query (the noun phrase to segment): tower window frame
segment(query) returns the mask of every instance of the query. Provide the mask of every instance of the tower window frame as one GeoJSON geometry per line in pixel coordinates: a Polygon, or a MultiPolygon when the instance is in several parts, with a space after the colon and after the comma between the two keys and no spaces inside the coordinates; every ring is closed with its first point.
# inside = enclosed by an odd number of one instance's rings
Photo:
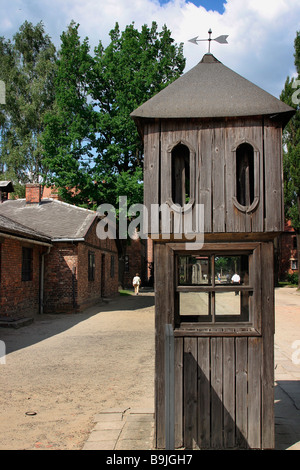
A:
{"type": "Polygon", "coordinates": [[[167,150],[169,163],[169,179],[168,184],[169,192],[169,196],[166,202],[175,212],[181,212],[194,205],[195,199],[195,171],[196,153],[193,147],[188,142],[183,139],[182,138],[169,146],[167,150]],[[182,201],[183,197],[176,196],[176,189],[174,185],[178,179],[175,175],[176,170],[175,166],[177,161],[177,168],[180,168],[180,154],[175,152],[181,148],[182,146],[182,156],[181,169],[184,170],[184,188],[180,188],[179,192],[187,194],[187,200],[182,201]]]}
{"type": "Polygon", "coordinates": [[[259,165],[260,153],[255,144],[247,139],[240,140],[232,150],[233,154],[234,165],[233,184],[234,188],[233,203],[236,208],[241,212],[250,214],[256,210],[258,206],[260,197],[260,189],[259,185],[260,179],[260,167],[259,165]]]}
{"type": "MultiPolygon", "coordinates": [[[[261,255],[260,243],[250,242],[242,245],[238,243],[206,244],[199,248],[192,243],[186,243],[184,250],[181,243],[171,243],[167,245],[173,253],[174,291],[174,325],[177,336],[194,330],[197,337],[206,334],[223,336],[238,335],[261,336],[261,277],[257,269],[261,255]],[[219,283],[217,279],[218,270],[216,263],[216,257],[247,257],[248,261],[247,270],[248,278],[241,276],[241,285],[219,283]],[[211,269],[207,271],[211,280],[206,283],[189,281],[184,282],[180,279],[179,258],[189,256],[206,257],[211,264],[211,269]],[[239,293],[235,300],[240,299],[240,312],[225,310],[222,302],[223,294],[233,294],[237,292],[239,293]],[[195,311],[191,316],[190,312],[181,311],[183,304],[180,297],[189,294],[200,294],[199,304],[195,300],[195,311]],[[206,302],[208,314],[203,311],[199,314],[200,302],[203,306],[206,302]],[[207,296],[205,301],[202,296],[207,296]],[[248,311],[243,311],[245,306],[248,311]]],[[[190,308],[191,298],[187,299],[190,308]]]]}

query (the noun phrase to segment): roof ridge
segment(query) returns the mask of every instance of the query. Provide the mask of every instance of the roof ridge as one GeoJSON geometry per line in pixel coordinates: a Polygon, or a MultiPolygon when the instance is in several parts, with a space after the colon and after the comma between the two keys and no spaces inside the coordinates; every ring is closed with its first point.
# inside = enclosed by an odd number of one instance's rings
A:
{"type": "Polygon", "coordinates": [[[91,213],[97,215],[97,211],[96,211],[82,207],[62,201],[56,200],[58,199],[50,198],[45,198],[41,200],[41,202],[43,201],[50,200],[56,203],[68,206],[77,209],[75,210],[80,210],[91,213]]]}

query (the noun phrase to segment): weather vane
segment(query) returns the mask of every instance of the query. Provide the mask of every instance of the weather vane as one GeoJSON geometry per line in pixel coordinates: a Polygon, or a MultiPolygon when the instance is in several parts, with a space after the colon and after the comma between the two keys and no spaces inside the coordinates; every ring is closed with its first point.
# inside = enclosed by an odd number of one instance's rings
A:
{"type": "Polygon", "coordinates": [[[196,44],[201,41],[208,41],[209,43],[209,47],[208,51],[210,54],[211,41],[215,41],[221,44],[228,44],[227,37],[228,39],[228,35],[222,35],[214,39],[211,38],[212,32],[211,28],[210,30],[209,28],[208,35],[209,33],[209,38],[207,39],[198,39],[198,36],[195,37],[189,40],[189,42],[196,44]]]}

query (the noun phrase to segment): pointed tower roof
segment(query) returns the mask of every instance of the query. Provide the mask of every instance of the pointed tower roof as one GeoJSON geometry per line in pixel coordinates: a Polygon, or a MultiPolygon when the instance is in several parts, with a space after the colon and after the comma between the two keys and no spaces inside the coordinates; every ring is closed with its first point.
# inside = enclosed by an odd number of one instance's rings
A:
{"type": "Polygon", "coordinates": [[[131,113],[131,117],[137,122],[142,118],[159,118],[163,119],[178,118],[212,118],[258,116],[262,115],[277,116],[285,123],[291,118],[295,110],[270,94],[225,66],[211,54],[209,53],[204,55],[200,63],[158,93],[131,113]]]}

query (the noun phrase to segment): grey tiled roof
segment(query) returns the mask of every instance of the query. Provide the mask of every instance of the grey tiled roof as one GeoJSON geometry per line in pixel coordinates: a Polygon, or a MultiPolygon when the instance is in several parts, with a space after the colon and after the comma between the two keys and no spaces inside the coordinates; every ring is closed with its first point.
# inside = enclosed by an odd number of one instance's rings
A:
{"type": "Polygon", "coordinates": [[[5,216],[0,215],[0,238],[2,234],[6,234],[18,236],[28,239],[41,241],[47,243],[51,243],[51,239],[42,234],[38,233],[38,232],[16,222],[5,216]]]}
{"type": "Polygon", "coordinates": [[[290,107],[262,89],[225,66],[211,54],[205,54],[201,62],[131,113],[131,117],[137,120],[144,118],[205,118],[255,116],[281,114],[283,121],[288,121],[295,111],[290,107]]]}
{"type": "Polygon", "coordinates": [[[49,199],[42,199],[41,204],[26,204],[26,199],[19,199],[17,200],[8,200],[0,204],[0,215],[6,216],[12,220],[44,235],[53,239],[59,239],[66,238],[75,239],[84,238],[91,225],[98,216],[97,212],[92,211],[74,206],[60,201],[49,199]]]}

